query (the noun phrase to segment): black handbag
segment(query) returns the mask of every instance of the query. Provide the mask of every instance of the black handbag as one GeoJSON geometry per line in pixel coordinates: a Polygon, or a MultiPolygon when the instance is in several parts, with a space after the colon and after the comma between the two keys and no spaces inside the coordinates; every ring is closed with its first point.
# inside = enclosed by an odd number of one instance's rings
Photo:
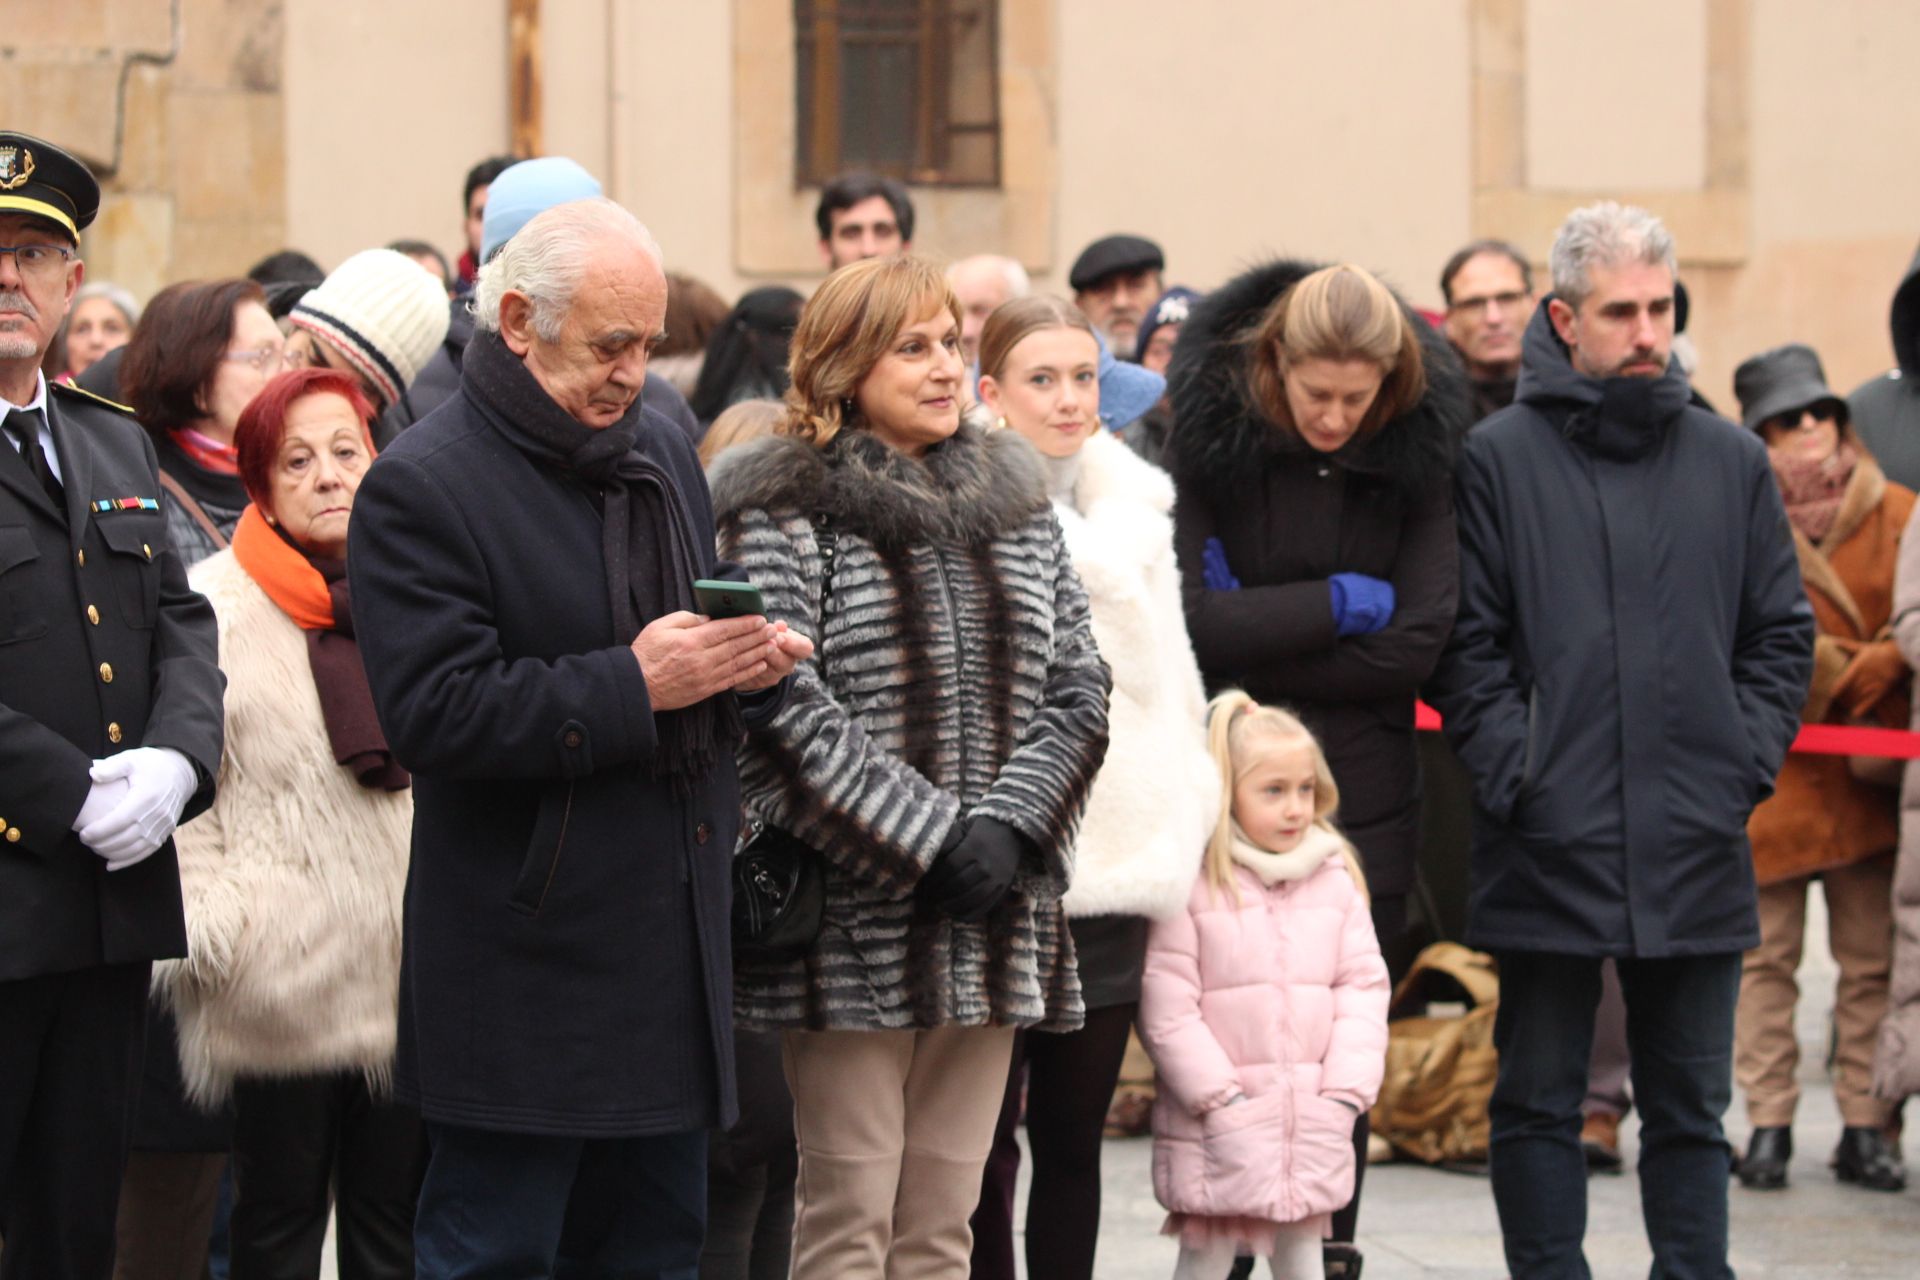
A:
{"type": "MultiPolygon", "coordinates": [[[[825,871],[823,855],[798,837],[774,826],[755,822],[746,829],[732,864],[731,936],[735,961],[785,962],[803,956],[818,938],[824,919],[825,871]]],[[[821,645],[819,661],[823,681],[825,676],[824,628],[832,593],[837,537],[823,515],[815,517],[816,535],[823,562],[822,601],[815,642],[821,645]]]]}

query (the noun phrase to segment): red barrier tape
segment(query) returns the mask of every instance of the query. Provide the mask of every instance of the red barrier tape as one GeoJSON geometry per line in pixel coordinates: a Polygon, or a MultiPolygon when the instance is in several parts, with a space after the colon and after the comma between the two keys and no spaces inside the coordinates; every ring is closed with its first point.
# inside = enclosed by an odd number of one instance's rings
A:
{"type": "MultiPolygon", "coordinates": [[[[1904,760],[1920,759],[1920,733],[1883,728],[1828,725],[1803,725],[1790,750],[1798,753],[1827,755],[1866,756],[1904,760]]],[[[1440,730],[1442,723],[1440,714],[1423,701],[1416,704],[1416,728],[1422,730],[1440,730]]]]}

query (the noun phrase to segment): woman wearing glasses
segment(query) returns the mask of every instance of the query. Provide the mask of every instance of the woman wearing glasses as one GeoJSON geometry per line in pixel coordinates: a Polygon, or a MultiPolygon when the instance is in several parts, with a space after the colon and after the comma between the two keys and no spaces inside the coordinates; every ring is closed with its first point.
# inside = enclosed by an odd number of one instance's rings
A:
{"type": "MultiPolygon", "coordinates": [[[[391,249],[372,249],[353,255],[302,297],[289,314],[288,361],[293,367],[328,368],[350,376],[373,404],[376,418],[404,400],[407,388],[446,338],[451,316],[443,284],[414,260],[391,249]]],[[[405,415],[410,422],[416,416],[409,406],[405,415]]]]}
{"type": "Polygon", "coordinates": [[[247,501],[233,444],[235,427],[246,404],[285,363],[285,343],[265,304],[260,286],[248,280],[179,283],[162,290],[149,305],[129,342],[120,370],[121,392],[153,439],[165,492],[161,499],[172,545],[189,566],[225,547],[247,501]]]}

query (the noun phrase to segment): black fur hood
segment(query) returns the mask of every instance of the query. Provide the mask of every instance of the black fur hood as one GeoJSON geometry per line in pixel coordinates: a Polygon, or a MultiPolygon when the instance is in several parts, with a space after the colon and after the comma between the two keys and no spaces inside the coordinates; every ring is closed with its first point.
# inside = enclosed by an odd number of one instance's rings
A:
{"type": "MultiPolygon", "coordinates": [[[[1181,483],[1214,492],[1277,460],[1311,453],[1307,445],[1283,433],[1253,405],[1246,373],[1247,351],[1243,341],[1279,294],[1325,264],[1278,259],[1244,273],[1205,297],[1183,327],[1168,376],[1175,423],[1167,453],[1167,466],[1181,483]]],[[[1402,299],[1401,306],[1421,337],[1428,388],[1418,406],[1364,439],[1356,438],[1328,459],[1354,472],[1373,476],[1408,497],[1431,487],[1436,477],[1450,475],[1457,446],[1473,419],[1469,387],[1456,355],[1442,337],[1402,299]]]]}
{"type": "Polygon", "coordinates": [[[859,534],[878,546],[897,547],[928,540],[976,546],[1016,527],[1048,507],[1044,466],[1038,453],[1014,431],[988,431],[963,423],[954,435],[916,460],[885,445],[863,429],[843,429],[824,450],[796,438],[777,436],[753,441],[722,453],[708,474],[717,518],[722,521],[745,509],[827,515],[837,527],[859,534]]]}

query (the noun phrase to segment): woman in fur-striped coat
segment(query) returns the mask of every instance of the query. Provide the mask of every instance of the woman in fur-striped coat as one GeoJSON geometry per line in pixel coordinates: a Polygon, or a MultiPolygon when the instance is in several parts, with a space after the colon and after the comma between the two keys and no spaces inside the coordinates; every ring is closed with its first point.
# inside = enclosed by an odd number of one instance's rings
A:
{"type": "Polygon", "coordinates": [[[834,274],[805,307],[794,338],[788,433],[724,454],[711,474],[722,549],[764,593],[769,616],[816,638],[819,656],[799,669],[785,710],[750,739],[740,758],[743,793],[752,815],[807,840],[827,861],[825,926],[809,954],[787,964],[743,964],[735,975],[735,1015],[743,1027],[781,1031],[801,1150],[794,1277],[966,1276],[969,1228],[1017,1027],[1077,1028],[1084,1013],[1062,906],[1081,810],[1106,748],[1108,679],[1035,452],[1018,436],[960,427],[959,310],[937,269],[915,258],[864,261],[834,274]]]}

